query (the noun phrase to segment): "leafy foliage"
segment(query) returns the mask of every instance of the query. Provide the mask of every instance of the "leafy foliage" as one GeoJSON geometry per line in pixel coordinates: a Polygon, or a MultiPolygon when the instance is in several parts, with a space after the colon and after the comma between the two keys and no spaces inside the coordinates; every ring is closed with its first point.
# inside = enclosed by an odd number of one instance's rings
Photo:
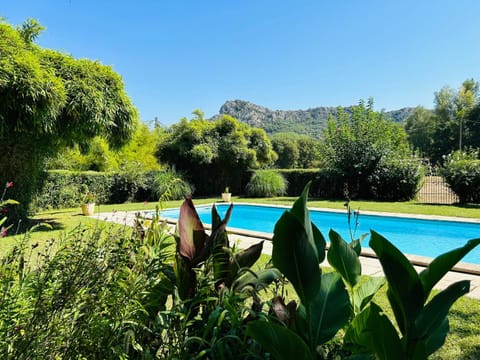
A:
{"type": "Polygon", "coordinates": [[[295,133],[276,133],[271,138],[273,150],[277,153],[278,157],[275,163],[275,166],[282,169],[299,168],[310,168],[317,167],[320,160],[320,154],[319,150],[320,146],[320,142],[309,136],[305,135],[299,135],[295,133]]]}
{"type": "Polygon", "coordinates": [[[226,186],[230,187],[232,192],[240,193],[242,186],[242,181],[249,169],[254,169],[271,164],[275,158],[275,154],[272,150],[270,142],[263,130],[252,128],[247,125],[240,123],[232,117],[224,116],[215,121],[204,121],[202,114],[197,114],[197,117],[190,121],[183,119],[168,130],[168,136],[158,149],[159,161],[168,163],[187,175],[199,194],[219,194],[226,186]],[[208,177],[209,181],[205,181],[208,177]]]}
{"type": "Polygon", "coordinates": [[[405,133],[401,126],[386,119],[384,113],[378,113],[373,110],[373,100],[369,99],[367,106],[362,100],[359,105],[353,108],[350,116],[340,108],[336,119],[331,118],[325,133],[325,146],[323,151],[327,161],[327,166],[335,170],[342,175],[349,198],[369,198],[369,187],[368,180],[382,162],[389,160],[408,158],[410,153],[405,133]]]}
{"type": "Polygon", "coordinates": [[[455,152],[447,157],[441,169],[441,173],[450,187],[459,197],[460,203],[480,203],[480,161],[478,158],[479,153],[478,150],[470,153],[455,152]]]}
{"type": "Polygon", "coordinates": [[[39,33],[40,27],[31,21],[18,31],[2,20],[0,27],[0,140],[4,149],[4,155],[0,162],[0,181],[14,181],[22,191],[13,194],[22,204],[15,216],[20,217],[25,216],[38,182],[38,176],[46,157],[55,154],[63,145],[76,143],[85,144],[94,136],[102,135],[114,146],[119,146],[130,138],[137,121],[137,112],[124,90],[122,80],[111,68],[86,59],[77,60],[70,56],[51,50],[43,49],[31,42],[39,33]]]}
{"type": "Polygon", "coordinates": [[[435,93],[435,107],[433,112],[420,107],[407,119],[405,127],[412,145],[421,152],[423,156],[427,157],[435,164],[442,163],[445,156],[456,150],[471,147],[480,147],[480,133],[478,125],[480,110],[479,83],[473,79],[466,79],[457,91],[447,86],[435,93]]]}

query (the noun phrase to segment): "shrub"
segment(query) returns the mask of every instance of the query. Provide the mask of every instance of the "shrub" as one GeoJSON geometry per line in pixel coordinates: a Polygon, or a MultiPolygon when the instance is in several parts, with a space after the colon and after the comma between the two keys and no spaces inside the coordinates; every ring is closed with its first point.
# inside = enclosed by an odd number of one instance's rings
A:
{"type": "Polygon", "coordinates": [[[372,198],[379,200],[398,201],[405,201],[413,199],[418,191],[421,179],[423,176],[423,169],[418,161],[406,160],[397,160],[384,163],[382,161],[368,178],[367,183],[369,186],[372,198]]]}
{"type": "Polygon", "coordinates": [[[285,194],[287,186],[286,182],[282,175],[277,172],[273,170],[257,170],[252,176],[250,182],[247,184],[246,189],[247,195],[253,197],[267,197],[280,196],[285,194]]]}
{"type": "Polygon", "coordinates": [[[441,173],[450,187],[459,197],[460,203],[480,203],[480,160],[476,159],[474,154],[462,154],[457,152],[447,157],[446,161],[441,169],[441,173]]]}
{"type": "Polygon", "coordinates": [[[184,177],[181,173],[177,172],[172,168],[168,168],[163,170],[162,170],[157,173],[154,182],[154,191],[157,197],[162,200],[178,200],[182,199],[187,195],[191,195],[193,192],[193,187],[190,183],[186,181],[184,177]]]}
{"type": "Polygon", "coordinates": [[[165,260],[169,257],[168,248],[173,249],[173,242],[161,225],[156,225],[156,231],[143,236],[124,229],[103,231],[97,228],[89,229],[82,227],[76,228],[60,239],[49,241],[46,247],[28,246],[28,236],[0,261],[0,350],[3,358],[20,359],[51,359],[55,358],[74,359],[154,358],[158,339],[162,329],[155,316],[161,309],[162,288],[168,282],[162,274],[171,269],[165,260]],[[39,248],[43,249],[36,255],[39,248]]]}

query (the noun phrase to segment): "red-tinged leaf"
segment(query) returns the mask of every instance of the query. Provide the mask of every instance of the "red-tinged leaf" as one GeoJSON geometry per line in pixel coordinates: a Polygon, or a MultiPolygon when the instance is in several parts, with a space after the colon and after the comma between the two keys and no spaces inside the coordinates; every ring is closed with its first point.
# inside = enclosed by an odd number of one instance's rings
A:
{"type": "Polygon", "coordinates": [[[180,209],[178,224],[179,239],[178,250],[180,254],[188,259],[195,264],[198,254],[202,253],[205,246],[205,243],[208,237],[206,233],[194,206],[191,198],[187,196],[180,209]]]}

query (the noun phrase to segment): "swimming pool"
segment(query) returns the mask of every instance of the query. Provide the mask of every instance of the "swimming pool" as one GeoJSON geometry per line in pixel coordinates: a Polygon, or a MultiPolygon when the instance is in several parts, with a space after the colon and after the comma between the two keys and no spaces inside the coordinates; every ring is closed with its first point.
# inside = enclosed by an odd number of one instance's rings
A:
{"type": "MultiPolygon", "coordinates": [[[[434,220],[389,216],[370,215],[364,214],[360,211],[358,226],[355,235],[357,237],[364,233],[369,233],[371,228],[376,231],[393,243],[405,254],[414,254],[433,258],[445,252],[464,245],[467,240],[480,237],[480,223],[454,221],[434,220]]],[[[273,233],[274,225],[287,208],[277,207],[241,204],[235,204],[228,227],[268,233],[273,233]]],[[[328,243],[328,230],[333,229],[342,235],[346,241],[350,241],[350,236],[346,212],[310,210],[311,219],[320,230],[328,243]]],[[[208,206],[195,206],[203,224],[211,224],[211,205],[208,206]]],[[[461,261],[480,265],[480,248],[475,248],[461,261]]],[[[161,217],[178,219],[179,209],[166,209],[161,212],[161,217]]],[[[228,204],[217,204],[217,209],[222,218],[228,208],[228,204]]],[[[362,241],[362,247],[368,247],[369,236],[362,241]]],[[[354,220],[352,216],[352,226],[354,226],[354,220]]]]}

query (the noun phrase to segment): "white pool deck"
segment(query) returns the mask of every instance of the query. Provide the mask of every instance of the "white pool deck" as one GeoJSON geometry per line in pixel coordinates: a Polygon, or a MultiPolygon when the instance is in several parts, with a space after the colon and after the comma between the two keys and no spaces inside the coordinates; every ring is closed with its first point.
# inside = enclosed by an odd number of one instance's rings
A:
{"type": "MultiPolygon", "coordinates": [[[[470,280],[470,292],[466,295],[480,300],[480,265],[474,265],[461,263],[455,269],[457,271],[450,271],[441,279],[435,288],[438,289],[443,289],[455,282],[462,280],[470,280]]],[[[236,229],[228,229],[230,233],[229,238],[231,243],[235,243],[240,248],[246,248],[265,239],[263,253],[271,255],[272,249],[271,234],[244,231],[240,231],[236,229]]],[[[380,262],[374,255],[370,249],[366,249],[360,258],[362,269],[362,274],[373,276],[383,276],[383,271],[380,262]]],[[[121,212],[97,213],[91,217],[104,221],[117,223],[132,226],[136,217],[137,211],[121,212]]],[[[419,272],[426,268],[421,264],[427,264],[432,259],[413,255],[406,255],[414,264],[415,269],[419,272]]],[[[326,259],[322,265],[329,266],[326,259]]],[[[459,222],[459,217],[453,219],[459,222]]],[[[472,219],[465,219],[465,221],[472,221],[472,219]]],[[[170,227],[173,231],[174,224],[170,227]]],[[[427,218],[424,215],[420,218],[427,218]]],[[[392,214],[382,214],[386,216],[392,214]]]]}

